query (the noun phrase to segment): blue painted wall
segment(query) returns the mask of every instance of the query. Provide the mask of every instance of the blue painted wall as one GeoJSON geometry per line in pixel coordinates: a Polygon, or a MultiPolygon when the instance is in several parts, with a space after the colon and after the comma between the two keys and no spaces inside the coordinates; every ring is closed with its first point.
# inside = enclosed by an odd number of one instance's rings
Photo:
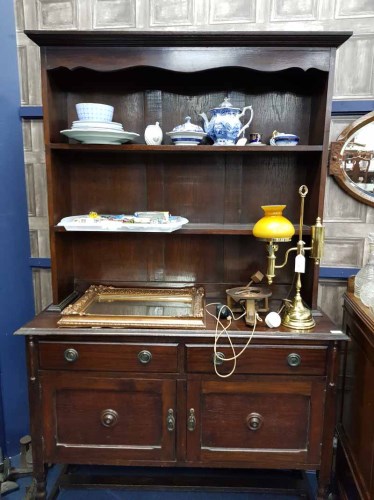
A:
{"type": "MultiPolygon", "coordinates": [[[[5,448],[5,431],[3,415],[3,408],[1,394],[0,392],[0,449],[4,450],[5,448]]],[[[1,382],[1,371],[0,373],[0,384],[1,382]]]]}
{"type": "Polygon", "coordinates": [[[11,456],[19,452],[19,438],[28,432],[28,405],[24,345],[24,338],[13,337],[13,332],[32,317],[34,312],[31,269],[29,265],[30,252],[27,217],[27,210],[21,122],[19,115],[20,99],[17,60],[14,9],[13,0],[2,0],[0,20],[0,191],[0,378],[0,393],[3,405],[5,448],[7,455],[11,456]]]}

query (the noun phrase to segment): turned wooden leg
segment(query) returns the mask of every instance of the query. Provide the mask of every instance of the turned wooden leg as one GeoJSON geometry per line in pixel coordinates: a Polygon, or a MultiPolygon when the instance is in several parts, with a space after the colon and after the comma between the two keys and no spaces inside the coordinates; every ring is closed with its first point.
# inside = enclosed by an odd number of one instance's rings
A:
{"type": "Polygon", "coordinates": [[[339,363],[339,354],[340,344],[335,341],[333,347],[330,351],[329,356],[326,392],[325,411],[324,427],[323,442],[321,460],[321,467],[319,472],[317,500],[326,500],[329,494],[332,472],[333,444],[336,422],[336,401],[337,383],[339,363]]]}
{"type": "Polygon", "coordinates": [[[39,473],[34,473],[34,479],[36,483],[36,487],[35,498],[37,500],[44,500],[47,498],[46,485],[46,475],[44,471],[42,472],[44,473],[37,472],[39,473]]]}
{"type": "Polygon", "coordinates": [[[41,402],[40,385],[38,377],[38,346],[31,335],[27,340],[27,352],[29,384],[30,429],[31,434],[33,465],[33,474],[35,483],[34,485],[35,499],[46,499],[46,475],[44,459],[43,442],[43,434],[42,423],[40,414],[41,402]]]}
{"type": "Polygon", "coordinates": [[[319,485],[318,488],[317,496],[317,500],[327,500],[328,496],[328,488],[324,485],[319,485]]]}

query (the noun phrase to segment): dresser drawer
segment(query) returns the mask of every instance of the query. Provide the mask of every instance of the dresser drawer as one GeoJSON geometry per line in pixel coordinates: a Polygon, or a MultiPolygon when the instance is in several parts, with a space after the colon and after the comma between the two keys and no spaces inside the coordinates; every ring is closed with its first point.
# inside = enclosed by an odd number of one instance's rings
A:
{"type": "Polygon", "coordinates": [[[39,342],[39,361],[41,369],[57,369],[101,371],[152,372],[174,373],[178,372],[177,344],[145,344],[89,343],[82,343],[74,342],[70,343],[48,342],[39,342]]]}
{"type": "MultiPolygon", "coordinates": [[[[248,347],[242,355],[237,359],[236,374],[293,374],[324,375],[326,371],[326,358],[327,348],[323,346],[312,347],[287,345],[283,346],[257,346],[253,345],[248,347]]],[[[199,346],[187,345],[187,371],[197,373],[214,373],[214,349],[213,345],[207,345],[199,346]]],[[[233,365],[233,361],[227,361],[217,365],[217,368],[220,373],[226,373],[232,369],[233,365]]],[[[217,352],[223,353],[227,359],[233,356],[232,349],[225,347],[217,347],[217,352]]],[[[237,353],[245,346],[243,345],[236,345],[235,349],[237,353]]]]}

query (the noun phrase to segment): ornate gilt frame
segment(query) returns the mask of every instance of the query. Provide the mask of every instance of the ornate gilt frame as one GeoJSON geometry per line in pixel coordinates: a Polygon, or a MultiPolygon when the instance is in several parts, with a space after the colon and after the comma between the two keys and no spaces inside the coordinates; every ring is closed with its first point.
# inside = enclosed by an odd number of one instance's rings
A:
{"type": "Polygon", "coordinates": [[[63,310],[58,325],[62,327],[97,327],[118,328],[125,327],[148,328],[205,328],[204,302],[205,294],[203,288],[188,287],[179,289],[125,288],[118,288],[100,285],[92,285],[86,291],[83,296],[63,310]],[[100,301],[100,297],[113,300],[126,301],[141,301],[145,304],[150,301],[175,302],[190,302],[192,311],[192,316],[154,316],[120,315],[91,314],[87,312],[90,305],[96,301],[100,301]]]}
{"type": "Polygon", "coordinates": [[[341,188],[354,198],[370,206],[374,207],[374,197],[366,193],[352,182],[346,174],[342,165],[343,156],[342,151],[343,148],[351,136],[355,134],[360,129],[366,125],[374,121],[374,111],[373,111],[356,120],[344,129],[339,136],[336,142],[332,142],[331,146],[329,168],[329,173],[334,176],[337,182],[341,188]]]}

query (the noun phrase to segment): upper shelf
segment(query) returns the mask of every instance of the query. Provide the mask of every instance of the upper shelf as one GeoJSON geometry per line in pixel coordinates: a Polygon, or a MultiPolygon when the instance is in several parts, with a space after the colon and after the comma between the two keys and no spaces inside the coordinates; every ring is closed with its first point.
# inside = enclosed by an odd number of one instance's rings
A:
{"type": "Polygon", "coordinates": [[[32,40],[40,46],[56,46],[63,47],[72,46],[117,47],[125,46],[156,47],[194,47],[198,46],[207,47],[338,47],[352,35],[352,31],[325,31],[297,32],[293,31],[287,32],[266,31],[262,32],[257,31],[221,32],[214,31],[208,32],[164,32],[150,31],[146,32],[134,31],[69,31],[25,30],[25,34],[32,40]]]}
{"type": "Polygon", "coordinates": [[[332,51],[343,43],[351,36],[351,32],[171,32],[143,32],[129,31],[125,32],[97,31],[32,31],[26,30],[25,34],[42,48],[43,71],[64,68],[71,70],[86,68],[101,72],[110,72],[134,67],[147,66],[183,73],[192,73],[210,70],[214,68],[235,67],[250,68],[257,71],[270,72],[280,71],[291,68],[299,68],[305,71],[312,68],[325,72],[330,72],[330,56],[332,51]],[[278,54],[273,58],[275,50],[278,54]]]}
{"type": "Polygon", "coordinates": [[[273,152],[280,153],[291,152],[295,153],[304,152],[318,152],[324,150],[322,145],[274,146],[267,145],[263,146],[215,146],[211,145],[189,146],[162,145],[154,146],[142,144],[107,145],[93,144],[79,144],[57,143],[50,143],[47,147],[54,150],[89,151],[117,151],[147,153],[162,153],[166,152],[175,153],[188,152],[199,153],[236,153],[247,154],[259,152],[273,152]]]}

